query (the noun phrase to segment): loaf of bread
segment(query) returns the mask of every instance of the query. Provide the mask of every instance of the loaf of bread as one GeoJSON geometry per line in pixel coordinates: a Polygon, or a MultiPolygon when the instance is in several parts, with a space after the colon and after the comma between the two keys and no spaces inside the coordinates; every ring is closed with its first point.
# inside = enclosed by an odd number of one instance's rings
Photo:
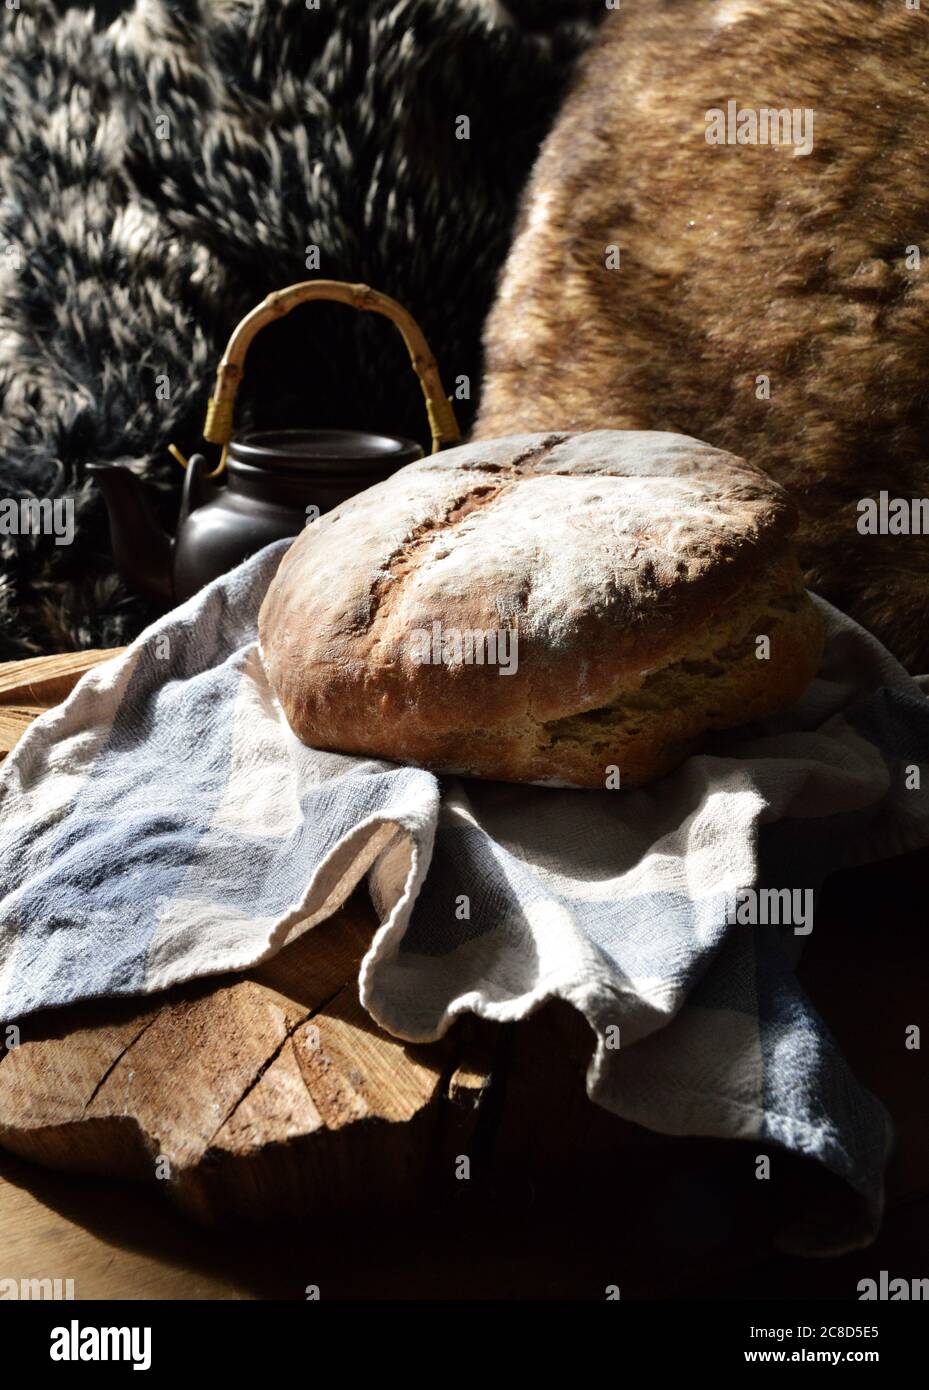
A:
{"type": "Polygon", "coordinates": [[[412,464],[310,524],[287,552],[267,593],[259,618],[260,647],[270,684],[295,734],[312,746],[484,778],[600,788],[639,785],[664,774],[697,748],[703,735],[777,712],[794,701],[814,675],[823,642],[820,618],[806,593],[792,548],[797,512],[785,492],[751,464],[683,435],[607,430],[578,434],[546,434],[479,441],[412,464]]]}

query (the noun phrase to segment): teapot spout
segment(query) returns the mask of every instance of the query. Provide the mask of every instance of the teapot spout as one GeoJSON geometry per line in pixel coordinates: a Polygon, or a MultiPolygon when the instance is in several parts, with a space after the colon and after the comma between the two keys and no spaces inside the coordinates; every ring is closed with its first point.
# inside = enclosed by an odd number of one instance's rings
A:
{"type": "Polygon", "coordinates": [[[109,517],[113,554],[118,570],[137,590],[156,602],[170,604],[173,599],[172,566],[172,540],[157,523],[146,498],[144,486],[136,475],[127,467],[106,463],[91,463],[86,470],[95,476],[102,490],[109,517]]]}

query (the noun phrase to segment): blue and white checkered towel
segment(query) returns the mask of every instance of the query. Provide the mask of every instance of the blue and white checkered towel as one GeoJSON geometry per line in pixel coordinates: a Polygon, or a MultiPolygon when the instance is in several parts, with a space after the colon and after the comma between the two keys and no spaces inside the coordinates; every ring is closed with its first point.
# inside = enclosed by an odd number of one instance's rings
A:
{"type": "Polygon", "coordinates": [[[365,873],[381,924],[360,969],[360,998],[377,1023],[404,1039],[435,1040],[461,1012],[517,1021],[551,997],[567,999],[588,1019],[597,1039],[587,1078],[589,1096],[607,1109],[662,1133],[746,1138],[813,1156],[848,1183],[857,1224],[826,1244],[862,1243],[876,1230],[890,1133],[884,1109],[857,1082],[794,977],[793,964],[809,924],[801,906],[832,869],[920,847],[929,841],[929,792],[917,789],[914,765],[929,779],[929,700],[878,642],[822,602],[829,638],[819,677],[789,715],[715,740],[711,749],[645,790],[594,793],[437,778],[426,771],[306,749],[290,732],[265,682],[256,641],[256,613],[285,544],[274,545],[148,628],[124,654],[85,675],[66,702],[35,721],[0,773],[0,1019],[10,1021],[40,1008],[92,997],[146,993],[196,977],[252,966],[334,912],[365,873]],[[774,925],[774,905],[797,908],[791,925],[774,925]]]}

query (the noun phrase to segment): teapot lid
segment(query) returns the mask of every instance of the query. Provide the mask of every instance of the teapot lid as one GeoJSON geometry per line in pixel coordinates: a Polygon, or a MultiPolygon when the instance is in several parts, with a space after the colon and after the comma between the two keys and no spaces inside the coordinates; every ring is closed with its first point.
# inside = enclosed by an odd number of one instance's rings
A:
{"type": "Polygon", "coordinates": [[[342,467],[355,472],[369,470],[380,475],[387,467],[392,471],[423,457],[423,449],[417,442],[402,437],[356,430],[303,428],[299,429],[257,430],[234,436],[229,447],[229,462],[231,466],[303,473],[342,467]]]}

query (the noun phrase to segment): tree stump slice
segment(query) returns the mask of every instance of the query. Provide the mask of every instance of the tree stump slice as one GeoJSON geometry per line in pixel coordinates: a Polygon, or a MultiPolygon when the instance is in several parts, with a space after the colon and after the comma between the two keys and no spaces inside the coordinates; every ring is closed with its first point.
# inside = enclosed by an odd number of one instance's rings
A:
{"type": "MultiPolygon", "coordinates": [[[[91,1001],[21,1019],[19,1046],[0,1050],[0,1147],[49,1168],[151,1182],[194,1218],[208,1224],[248,1218],[258,1221],[380,1201],[411,1201],[429,1182],[443,1153],[466,1145],[478,1121],[489,1080],[492,1028],[478,1046],[475,1026],[463,1020],[439,1044],[408,1046],[375,1027],[356,996],[358,967],[376,926],[373,910],[360,890],[344,908],[251,972],[211,979],[139,999],[91,1001]]],[[[115,652],[85,652],[0,666],[0,757],[5,756],[36,716],[65,697],[83,673],[115,652]]]]}

